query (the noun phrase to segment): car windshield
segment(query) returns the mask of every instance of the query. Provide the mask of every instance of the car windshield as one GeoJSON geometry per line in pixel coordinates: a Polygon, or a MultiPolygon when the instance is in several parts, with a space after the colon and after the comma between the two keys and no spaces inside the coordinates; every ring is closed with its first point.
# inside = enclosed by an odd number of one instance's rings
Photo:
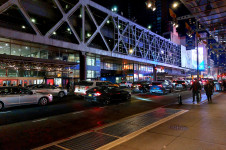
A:
{"type": "Polygon", "coordinates": [[[79,85],[88,86],[92,86],[93,84],[93,82],[86,81],[82,81],[77,84],[79,85]]]}
{"type": "Polygon", "coordinates": [[[176,83],[181,84],[181,83],[185,83],[185,81],[176,81],[176,83]]]}
{"type": "Polygon", "coordinates": [[[163,83],[161,82],[152,82],[152,85],[161,85],[163,83]]]}
{"type": "Polygon", "coordinates": [[[156,80],[159,81],[164,82],[164,80],[156,80]]]}
{"type": "Polygon", "coordinates": [[[113,84],[112,82],[108,81],[105,82],[106,85],[113,84]]]}

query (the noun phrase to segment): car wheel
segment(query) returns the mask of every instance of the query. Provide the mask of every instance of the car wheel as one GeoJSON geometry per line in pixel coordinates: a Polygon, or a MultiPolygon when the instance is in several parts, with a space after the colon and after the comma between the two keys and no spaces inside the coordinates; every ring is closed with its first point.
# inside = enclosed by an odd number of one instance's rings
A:
{"type": "Polygon", "coordinates": [[[1,101],[0,103],[0,110],[3,110],[4,106],[4,105],[1,101]]]}
{"type": "Polygon", "coordinates": [[[44,106],[48,104],[48,99],[46,97],[42,97],[39,101],[39,105],[44,106]]]}
{"type": "Polygon", "coordinates": [[[126,101],[130,101],[131,99],[131,94],[128,94],[126,98],[126,101]]]}
{"type": "Polygon", "coordinates": [[[107,98],[107,99],[103,101],[103,105],[109,105],[110,103],[110,98],[107,98]]]}
{"type": "Polygon", "coordinates": [[[61,93],[60,91],[58,95],[61,99],[62,98],[65,96],[65,93],[61,91],[61,93]]]}

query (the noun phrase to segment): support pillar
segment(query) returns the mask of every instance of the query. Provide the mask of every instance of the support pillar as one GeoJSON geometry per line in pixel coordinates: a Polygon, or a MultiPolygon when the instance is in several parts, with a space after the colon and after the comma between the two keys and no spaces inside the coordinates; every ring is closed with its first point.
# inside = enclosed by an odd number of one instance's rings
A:
{"type": "Polygon", "coordinates": [[[157,70],[156,65],[153,65],[153,81],[157,81],[157,70]]]}
{"type": "Polygon", "coordinates": [[[81,52],[79,53],[80,61],[80,81],[85,80],[86,80],[86,71],[87,73],[86,68],[86,56],[85,52],[81,52]]]}

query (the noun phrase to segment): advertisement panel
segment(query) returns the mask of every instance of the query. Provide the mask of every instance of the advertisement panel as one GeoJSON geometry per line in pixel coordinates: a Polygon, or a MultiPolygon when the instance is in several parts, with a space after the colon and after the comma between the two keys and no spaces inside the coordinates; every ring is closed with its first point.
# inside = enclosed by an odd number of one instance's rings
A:
{"type": "MultiPolygon", "coordinates": [[[[204,52],[203,47],[199,47],[199,69],[200,71],[204,71],[205,69],[204,61],[204,57],[202,56],[204,56],[204,52]]],[[[193,69],[197,69],[197,50],[192,50],[192,67],[193,69]]]]}

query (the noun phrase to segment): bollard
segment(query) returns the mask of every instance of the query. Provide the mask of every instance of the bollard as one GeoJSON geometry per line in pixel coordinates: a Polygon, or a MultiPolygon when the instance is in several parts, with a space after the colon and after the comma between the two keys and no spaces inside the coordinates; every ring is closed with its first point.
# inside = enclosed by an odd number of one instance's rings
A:
{"type": "Polygon", "coordinates": [[[180,94],[178,96],[178,102],[181,106],[182,104],[182,98],[180,94]]]}

